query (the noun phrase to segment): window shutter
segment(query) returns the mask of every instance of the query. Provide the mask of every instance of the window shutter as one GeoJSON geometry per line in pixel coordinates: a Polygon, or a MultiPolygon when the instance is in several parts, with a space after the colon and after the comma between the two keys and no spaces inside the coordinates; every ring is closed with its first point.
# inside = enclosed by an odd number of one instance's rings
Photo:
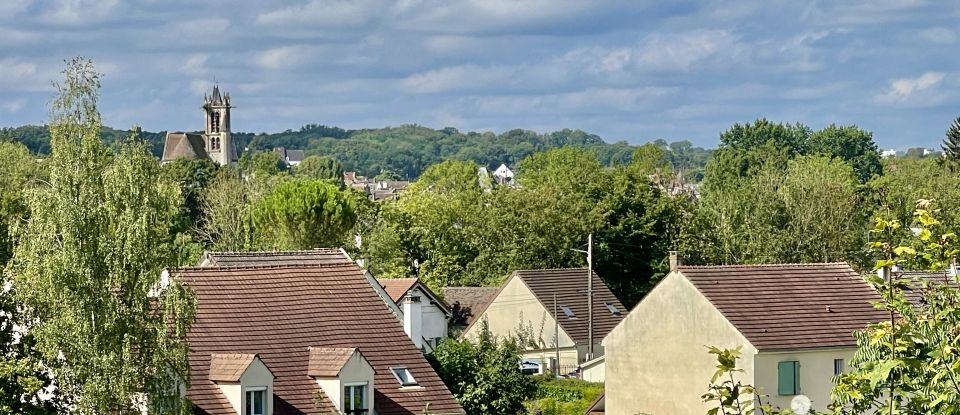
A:
{"type": "Polygon", "coordinates": [[[778,394],[782,396],[796,395],[798,393],[799,375],[799,363],[796,361],[786,361],[778,363],[778,394]]]}

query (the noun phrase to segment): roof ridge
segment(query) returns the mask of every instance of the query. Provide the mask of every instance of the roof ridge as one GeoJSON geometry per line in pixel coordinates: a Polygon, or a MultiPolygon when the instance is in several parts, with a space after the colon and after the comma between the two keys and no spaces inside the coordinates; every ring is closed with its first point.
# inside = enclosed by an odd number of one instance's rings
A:
{"type": "Polygon", "coordinates": [[[303,250],[293,250],[271,251],[208,251],[206,255],[233,256],[251,256],[255,255],[272,256],[292,254],[300,254],[321,253],[326,251],[341,252],[341,248],[313,248],[315,249],[303,250]]]}
{"type": "MultiPolygon", "coordinates": [[[[556,271],[579,270],[586,270],[589,268],[584,266],[585,267],[578,267],[556,268],[536,268],[526,269],[514,270],[513,273],[525,272],[538,271],[556,271]]],[[[592,271],[596,274],[596,269],[592,271]]]]}
{"type": "Polygon", "coordinates": [[[781,263],[759,264],[735,264],[713,265],[681,265],[677,268],[681,269],[685,268],[698,269],[724,268],[728,269],[739,268],[760,268],[789,267],[793,267],[804,266],[802,267],[818,266],[841,265],[849,267],[849,263],[845,262],[799,262],[797,263],[781,263]]]}
{"type": "Polygon", "coordinates": [[[297,269],[311,269],[326,268],[349,267],[355,267],[359,268],[359,266],[351,262],[342,262],[338,263],[330,263],[310,264],[298,263],[294,264],[290,263],[286,264],[268,264],[246,265],[233,265],[225,266],[217,265],[205,266],[169,267],[164,270],[173,272],[176,271],[213,271],[236,270],[259,269],[284,269],[288,268],[297,269]]]}

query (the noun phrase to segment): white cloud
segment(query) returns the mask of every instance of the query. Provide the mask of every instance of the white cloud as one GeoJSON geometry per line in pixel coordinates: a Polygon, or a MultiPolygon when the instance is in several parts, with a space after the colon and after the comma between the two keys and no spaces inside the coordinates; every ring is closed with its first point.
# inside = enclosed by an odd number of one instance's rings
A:
{"type": "Polygon", "coordinates": [[[902,78],[891,80],[886,91],[880,94],[875,97],[876,101],[883,104],[917,106],[935,105],[944,99],[941,94],[937,93],[936,88],[944,79],[946,74],[942,72],[926,72],[915,78],[902,78]]]}
{"type": "Polygon", "coordinates": [[[305,45],[289,45],[268,49],[256,54],[255,59],[255,63],[262,68],[273,69],[281,69],[294,67],[299,65],[314,58],[318,51],[317,48],[305,45]]]}
{"type": "Polygon", "coordinates": [[[919,34],[920,38],[933,43],[944,44],[953,44],[957,39],[957,33],[954,31],[946,27],[933,27],[921,31],[919,34]]]}
{"type": "Polygon", "coordinates": [[[217,38],[225,32],[231,25],[230,19],[221,17],[210,17],[176,22],[171,24],[169,31],[183,39],[189,40],[193,42],[206,42],[217,38]]]}
{"type": "Polygon", "coordinates": [[[307,24],[315,27],[324,28],[335,27],[339,28],[363,26],[370,22],[378,14],[389,8],[389,3],[383,0],[311,0],[306,3],[298,6],[286,7],[261,14],[256,18],[259,24],[274,25],[307,24]]]}
{"type": "Polygon", "coordinates": [[[0,60],[0,79],[11,81],[16,81],[25,79],[37,73],[37,66],[33,63],[9,59],[0,60]]]}
{"type": "Polygon", "coordinates": [[[19,112],[23,108],[24,104],[24,100],[15,100],[3,103],[0,107],[1,108],[8,112],[13,113],[19,112]]]}
{"type": "Polygon", "coordinates": [[[54,0],[39,16],[41,21],[48,23],[69,26],[78,26],[93,25],[102,22],[112,16],[120,0],[54,0]]]}
{"type": "Polygon", "coordinates": [[[183,63],[179,65],[178,69],[182,72],[189,75],[199,75],[207,72],[206,64],[210,56],[206,54],[191,54],[183,63]]]}
{"type": "Polygon", "coordinates": [[[402,85],[410,91],[418,93],[434,93],[452,90],[480,88],[500,83],[506,83],[514,72],[511,68],[503,67],[482,67],[474,65],[463,65],[465,66],[446,67],[415,74],[409,76],[402,81],[402,85]]]}
{"type": "MultiPolygon", "coordinates": [[[[564,55],[560,60],[567,62],[578,62],[590,72],[596,74],[605,74],[625,72],[687,71],[705,65],[705,61],[720,60],[727,62],[735,61],[744,51],[736,36],[727,31],[711,30],[694,30],[680,33],[657,33],[646,36],[637,46],[610,48],[597,47],[577,49],[564,55]]],[[[712,62],[711,67],[715,68],[717,62],[712,62]]]]}

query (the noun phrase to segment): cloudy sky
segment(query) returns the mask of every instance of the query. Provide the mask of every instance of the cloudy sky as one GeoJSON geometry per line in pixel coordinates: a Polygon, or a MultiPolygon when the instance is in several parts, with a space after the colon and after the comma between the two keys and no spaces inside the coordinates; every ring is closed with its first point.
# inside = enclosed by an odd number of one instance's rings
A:
{"type": "Polygon", "coordinates": [[[937,147],[950,121],[960,115],[960,3],[954,0],[820,0],[657,1],[635,0],[291,0],[280,2],[209,0],[1,0],[0,5],[0,127],[43,122],[64,59],[78,55],[90,57],[104,74],[101,107],[106,124],[120,128],[137,123],[150,131],[201,129],[200,99],[216,79],[234,97],[234,130],[271,133],[315,123],[355,128],[415,123],[432,127],[501,131],[518,128],[547,131],[563,128],[582,128],[612,141],[689,140],[704,146],[715,146],[720,132],[732,124],[762,117],[820,128],[830,123],[857,124],[872,131],[882,148],[937,147]]]}

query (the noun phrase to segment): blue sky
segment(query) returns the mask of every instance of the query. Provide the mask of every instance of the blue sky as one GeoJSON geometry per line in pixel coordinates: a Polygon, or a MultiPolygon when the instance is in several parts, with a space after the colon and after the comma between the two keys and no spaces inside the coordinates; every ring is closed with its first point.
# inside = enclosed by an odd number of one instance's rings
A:
{"type": "Polygon", "coordinates": [[[234,97],[234,130],[269,133],[316,123],[356,128],[415,123],[432,127],[501,131],[514,128],[548,131],[577,127],[600,135],[609,141],[690,140],[699,145],[715,146],[720,132],[732,124],[762,117],[819,128],[830,123],[856,124],[873,132],[881,148],[938,147],[951,120],[960,115],[960,3],[953,1],[895,0],[825,1],[741,0],[737,1],[553,0],[294,0],[279,2],[212,0],[3,0],[0,4],[0,126],[43,123],[64,59],[77,55],[91,57],[104,75],[100,107],[107,125],[123,128],[136,123],[151,131],[200,129],[200,99],[216,79],[234,97]]]}

